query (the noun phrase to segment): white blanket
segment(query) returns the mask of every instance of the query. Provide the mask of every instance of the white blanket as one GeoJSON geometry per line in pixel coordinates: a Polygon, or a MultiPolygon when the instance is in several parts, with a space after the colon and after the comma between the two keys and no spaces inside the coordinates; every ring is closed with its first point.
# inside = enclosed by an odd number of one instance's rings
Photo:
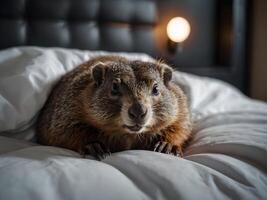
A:
{"type": "MultiPolygon", "coordinates": [[[[189,96],[194,122],[193,140],[186,150],[184,158],[148,151],[126,151],[113,154],[101,162],[95,160],[91,157],[84,159],[75,152],[61,148],[41,146],[17,138],[30,139],[34,131],[30,126],[34,120],[32,120],[44,102],[53,84],[62,75],[79,63],[89,58],[89,52],[66,50],[62,49],[15,48],[0,52],[0,129],[3,133],[0,137],[0,200],[25,199],[30,200],[41,199],[56,200],[77,199],[112,199],[116,200],[135,199],[206,199],[267,199],[267,104],[247,98],[234,88],[223,82],[207,78],[203,78],[175,71],[174,81],[181,85],[189,96]],[[23,93],[19,91],[25,88],[31,91],[26,94],[32,96],[32,98],[23,97],[23,93]],[[26,103],[34,104],[29,113],[22,105],[31,106],[26,103]],[[18,85],[9,87],[12,81],[17,79],[18,85]],[[20,104],[22,99],[25,104],[20,104]],[[55,69],[56,65],[61,69],[55,69]],[[46,91],[42,96],[42,90],[46,91]],[[52,71],[50,65],[54,67],[52,71]]],[[[150,60],[147,56],[133,55],[137,58],[150,60]]]]}

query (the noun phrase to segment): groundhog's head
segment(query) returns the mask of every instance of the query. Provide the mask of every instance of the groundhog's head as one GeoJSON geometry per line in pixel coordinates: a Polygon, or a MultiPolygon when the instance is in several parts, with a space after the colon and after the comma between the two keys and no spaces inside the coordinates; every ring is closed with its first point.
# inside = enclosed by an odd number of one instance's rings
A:
{"type": "Polygon", "coordinates": [[[178,105],[179,93],[180,90],[177,91],[174,84],[170,83],[172,76],[172,68],[161,62],[157,62],[125,61],[117,62],[110,61],[106,62],[99,62],[92,67],[92,73],[93,85],[91,86],[90,101],[87,105],[88,114],[91,122],[95,123],[96,127],[108,133],[132,133],[154,133],[167,126],[172,123],[176,118],[178,110],[178,105]]]}

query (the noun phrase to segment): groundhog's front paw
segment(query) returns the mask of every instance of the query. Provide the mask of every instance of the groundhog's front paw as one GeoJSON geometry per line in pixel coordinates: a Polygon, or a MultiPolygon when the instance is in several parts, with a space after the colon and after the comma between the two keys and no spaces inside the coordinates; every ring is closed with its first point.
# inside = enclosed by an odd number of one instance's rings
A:
{"type": "Polygon", "coordinates": [[[85,147],[86,154],[88,154],[94,156],[96,159],[101,160],[105,159],[105,158],[111,154],[109,149],[105,147],[105,145],[99,142],[92,142],[94,143],[87,144],[85,147]]]}
{"type": "Polygon", "coordinates": [[[170,154],[181,157],[181,155],[182,155],[179,147],[175,145],[173,145],[170,143],[162,141],[158,141],[155,145],[153,151],[158,152],[164,153],[166,154],[170,154]]]}

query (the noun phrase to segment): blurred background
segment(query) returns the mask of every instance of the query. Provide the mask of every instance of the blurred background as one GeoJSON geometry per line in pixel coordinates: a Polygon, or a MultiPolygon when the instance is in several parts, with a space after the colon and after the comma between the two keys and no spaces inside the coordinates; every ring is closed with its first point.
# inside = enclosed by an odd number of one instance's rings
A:
{"type": "Polygon", "coordinates": [[[210,0],[205,0],[198,3],[195,1],[185,1],[169,0],[160,2],[161,16],[158,30],[159,40],[162,44],[161,49],[169,49],[162,46],[167,45],[164,36],[164,27],[172,17],[175,17],[178,13],[188,20],[191,27],[191,31],[189,37],[183,42],[184,46],[182,52],[175,52],[173,56],[168,55],[166,60],[171,60],[179,68],[184,71],[200,74],[216,77],[216,73],[209,68],[205,71],[197,71],[203,66],[212,66],[217,71],[228,66],[228,69],[240,69],[240,77],[237,75],[230,76],[231,72],[223,78],[221,71],[218,78],[223,79],[237,86],[239,81],[244,83],[240,87],[242,91],[252,98],[267,101],[267,0],[251,0],[246,2],[245,15],[242,20],[239,11],[233,11],[236,3],[240,5],[246,1],[223,0],[217,1],[210,0]],[[240,40],[234,31],[243,29],[237,35],[241,34],[244,40],[242,44],[244,48],[244,54],[240,53],[234,54],[235,44],[240,40]],[[239,67],[234,66],[233,60],[238,60],[239,67]],[[243,27],[235,28],[236,24],[240,25],[244,19],[243,27]],[[237,81],[242,75],[244,80],[237,81]],[[236,23],[235,18],[239,18],[236,23]]]}
{"type": "Polygon", "coordinates": [[[122,52],[141,52],[146,53],[156,58],[162,59],[179,70],[199,75],[217,78],[230,83],[238,88],[247,95],[254,98],[267,101],[267,0],[261,0],[173,0],[44,0],[4,0],[0,8],[0,49],[18,46],[29,46],[74,48],[88,50],[100,50],[122,52]],[[168,25],[171,20],[178,17],[183,18],[181,22],[171,27],[169,35],[167,33],[168,25]]]}
{"type": "Polygon", "coordinates": [[[250,72],[250,78],[251,82],[250,87],[250,95],[254,98],[263,100],[267,102],[267,0],[252,0],[252,12],[251,21],[250,36],[251,40],[250,42],[251,50],[249,54],[251,55],[250,62],[251,69],[250,72]]]}

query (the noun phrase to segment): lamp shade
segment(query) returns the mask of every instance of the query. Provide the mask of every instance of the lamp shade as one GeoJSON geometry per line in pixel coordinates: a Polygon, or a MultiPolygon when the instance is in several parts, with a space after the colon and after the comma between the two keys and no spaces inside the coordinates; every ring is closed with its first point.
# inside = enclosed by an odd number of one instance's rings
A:
{"type": "Polygon", "coordinates": [[[178,43],[182,42],[187,39],[190,33],[191,29],[189,22],[185,19],[181,17],[175,17],[170,20],[167,26],[167,34],[171,41],[172,40],[174,42],[178,42],[178,43]]]}

